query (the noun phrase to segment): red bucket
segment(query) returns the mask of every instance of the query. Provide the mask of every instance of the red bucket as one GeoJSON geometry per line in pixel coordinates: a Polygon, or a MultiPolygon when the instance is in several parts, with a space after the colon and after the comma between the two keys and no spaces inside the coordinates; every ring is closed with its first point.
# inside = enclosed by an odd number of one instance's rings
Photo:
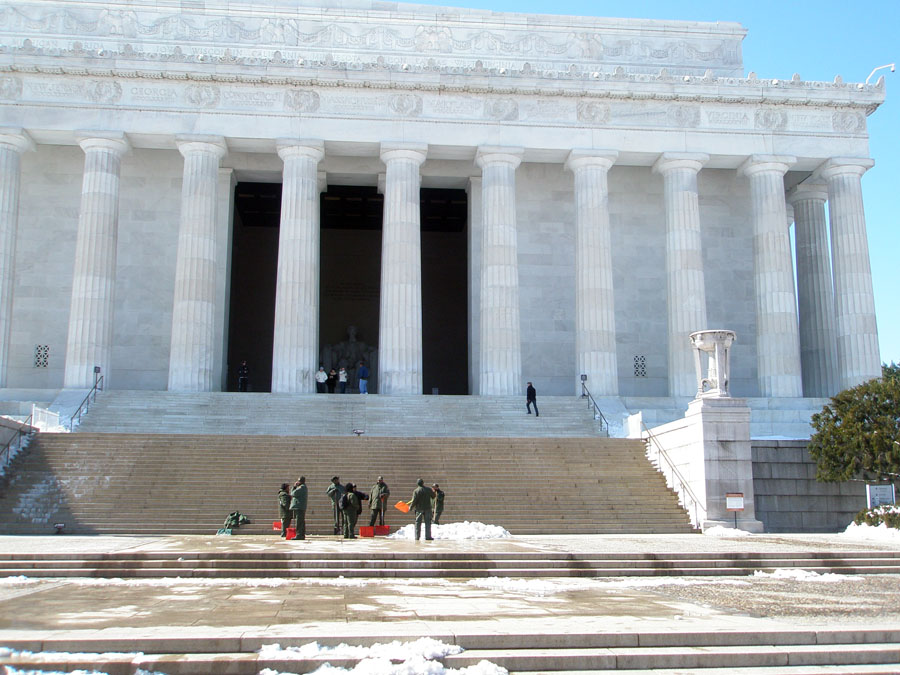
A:
{"type": "Polygon", "coordinates": [[[390,526],[384,525],[376,525],[374,528],[374,534],[377,536],[382,536],[390,534],[390,526]]]}
{"type": "Polygon", "coordinates": [[[288,527],[286,531],[286,537],[284,537],[288,540],[293,540],[296,536],[296,529],[293,527],[288,527]]]}
{"type": "Polygon", "coordinates": [[[359,536],[362,538],[369,538],[375,536],[375,528],[371,526],[359,526],[359,536]]]}

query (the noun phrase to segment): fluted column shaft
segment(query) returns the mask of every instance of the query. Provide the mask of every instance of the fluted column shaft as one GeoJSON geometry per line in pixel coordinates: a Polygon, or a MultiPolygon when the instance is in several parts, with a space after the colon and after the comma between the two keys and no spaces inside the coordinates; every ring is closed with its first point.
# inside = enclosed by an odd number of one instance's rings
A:
{"type": "Polygon", "coordinates": [[[219,136],[178,137],[177,146],[184,158],[180,223],[176,266],[168,386],[170,391],[211,391],[213,386],[214,335],[215,331],[216,215],[216,205],[219,162],[226,152],[225,140],[219,136]]]}
{"type": "Polygon", "coordinates": [[[576,323],[576,361],[578,378],[574,384],[576,396],[582,393],[581,374],[587,375],[587,385],[594,396],[617,396],[618,388],[615,323],[615,312],[609,207],[608,172],[618,156],[616,151],[572,150],[565,166],[574,173],[574,191],[576,226],[576,287],[575,291],[576,323]]]}
{"type": "Polygon", "coordinates": [[[422,393],[422,293],[421,268],[420,195],[419,167],[426,159],[427,145],[407,143],[382,143],[381,158],[386,167],[384,190],[384,213],[383,217],[378,359],[379,392],[388,395],[414,395],[422,393]]]}
{"type": "Polygon", "coordinates": [[[827,181],[831,222],[832,258],[836,315],[836,335],[840,389],[845,389],[882,375],[874,303],[874,297],[861,184],[861,176],[874,165],[874,161],[867,158],[833,158],[818,169],[819,175],[827,181]]]}
{"type": "Polygon", "coordinates": [[[739,173],[748,177],[750,182],[754,251],[754,280],[756,300],[758,381],[761,397],[802,397],[799,333],[789,233],[786,224],[786,209],[783,176],[796,160],[792,157],[763,155],[753,155],[739,168],[739,173]]]}
{"type": "Polygon", "coordinates": [[[69,316],[64,381],[65,388],[91,388],[94,382],[94,367],[99,366],[108,387],[113,331],[113,318],[121,156],[130,149],[123,132],[103,134],[85,134],[79,137],[79,143],[85,153],[85,158],[69,316]]]}
{"type": "Polygon", "coordinates": [[[823,184],[805,182],[794,187],[788,195],[788,202],[793,208],[794,217],[799,327],[803,391],[806,397],[831,397],[839,390],[837,375],[837,361],[833,288],[825,207],[827,192],[823,184]]]}
{"type": "Polygon", "coordinates": [[[512,395],[521,393],[521,348],[517,241],[515,173],[524,152],[523,148],[493,147],[479,147],[475,161],[482,170],[482,220],[483,234],[482,247],[480,361],[480,391],[482,395],[512,395]]]}
{"type": "Polygon", "coordinates": [[[21,153],[34,149],[34,143],[25,131],[19,128],[0,127],[0,387],[7,387],[8,356],[10,340],[14,281],[15,277],[15,256],[21,174],[21,153]]]}
{"type": "Polygon", "coordinates": [[[668,379],[670,396],[695,396],[697,384],[690,338],[692,332],[709,328],[707,324],[705,285],[699,207],[698,174],[702,167],[709,159],[708,155],[696,153],[663,153],[655,163],[653,170],[663,175],[666,228],[667,313],[668,319],[668,379]]]}
{"type": "Polygon", "coordinates": [[[314,375],[318,366],[320,239],[320,210],[318,164],[324,155],[324,143],[319,140],[278,140],[278,153],[284,163],[276,286],[272,378],[272,392],[311,393],[315,391],[314,375]]]}

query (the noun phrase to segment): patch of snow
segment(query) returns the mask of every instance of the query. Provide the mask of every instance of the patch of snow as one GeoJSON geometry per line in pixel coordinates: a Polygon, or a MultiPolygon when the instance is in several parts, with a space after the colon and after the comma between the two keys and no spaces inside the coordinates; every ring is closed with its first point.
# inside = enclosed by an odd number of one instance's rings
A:
{"type": "MultiPolygon", "coordinates": [[[[431,527],[432,537],[437,540],[478,540],[508,538],[512,536],[509,532],[500,526],[474,522],[464,521],[464,522],[435,525],[431,527]]],[[[400,528],[386,538],[397,539],[415,540],[415,524],[411,523],[400,528]]]]}
{"type": "Polygon", "coordinates": [[[858,581],[864,579],[861,576],[829,573],[821,573],[800,569],[778,569],[771,573],[764,572],[760,570],[756,570],[753,574],[753,578],[765,578],[789,580],[804,582],[833,583],[838,583],[846,581],[858,581]]]}
{"type": "Polygon", "coordinates": [[[723,527],[724,526],[713,526],[702,531],[704,535],[715,537],[730,538],[728,537],[735,538],[750,536],[750,533],[739,529],[723,527]]]}
{"type": "MultiPolygon", "coordinates": [[[[262,658],[295,659],[302,660],[316,658],[359,659],[358,663],[351,669],[336,667],[327,662],[314,671],[314,675],[336,675],[341,674],[364,675],[507,675],[507,670],[483,660],[474,666],[460,669],[445,668],[437,659],[464,651],[460,646],[447,644],[431,638],[421,638],[411,642],[376,643],[369,647],[355,646],[343,643],[335,647],[325,647],[314,641],[298,647],[281,648],[279,644],[263,645],[259,652],[262,658]]],[[[271,669],[260,670],[259,675],[291,675],[271,669]]]]}
{"type": "Polygon", "coordinates": [[[850,538],[857,539],[862,539],[870,541],[876,541],[896,543],[900,543],[900,530],[889,527],[883,523],[877,526],[851,523],[840,535],[850,538]]]}
{"type": "Polygon", "coordinates": [[[561,579],[557,580],[533,579],[525,579],[505,577],[488,577],[486,578],[473,579],[467,582],[468,586],[529,596],[545,597],[562,593],[593,589],[597,589],[597,582],[593,580],[575,580],[561,579]]]}
{"type": "Polygon", "coordinates": [[[596,579],[600,588],[612,590],[633,588],[638,589],[665,586],[686,586],[715,584],[720,585],[733,585],[738,586],[751,584],[750,582],[742,579],[737,579],[717,577],[626,577],[622,578],[606,578],[596,579]]]}

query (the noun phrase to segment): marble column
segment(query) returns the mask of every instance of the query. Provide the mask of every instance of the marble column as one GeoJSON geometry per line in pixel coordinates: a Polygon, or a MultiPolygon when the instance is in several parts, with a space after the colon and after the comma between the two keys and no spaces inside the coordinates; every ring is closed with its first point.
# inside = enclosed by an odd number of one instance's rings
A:
{"type": "Polygon", "coordinates": [[[875,164],[870,158],[832,158],[819,167],[817,174],[826,181],[828,187],[835,302],[839,389],[849,388],[882,375],[874,303],[874,297],[861,184],[861,176],[875,164]]]}
{"type": "Polygon", "coordinates": [[[317,165],[324,155],[324,143],[320,140],[294,140],[282,139],[277,142],[277,151],[284,164],[275,303],[272,379],[271,392],[313,393],[315,389],[314,375],[318,366],[320,235],[320,194],[317,165]]]}
{"type": "Polygon", "coordinates": [[[480,310],[481,318],[480,395],[513,395],[522,393],[521,370],[521,352],[515,173],[524,153],[524,148],[489,146],[482,146],[477,149],[476,163],[482,170],[482,225],[483,229],[480,310]]]}
{"type": "Polygon", "coordinates": [[[217,259],[216,250],[216,205],[219,162],[227,151],[224,138],[216,136],[179,136],[175,142],[184,159],[179,236],[178,241],[172,323],[168,387],[169,391],[211,391],[213,387],[217,259]]]}
{"type": "Polygon", "coordinates": [[[85,157],[70,306],[64,377],[64,388],[91,388],[94,383],[94,366],[100,367],[107,387],[109,383],[113,328],[114,299],[121,157],[129,150],[130,146],[123,132],[86,132],[77,136],[85,157]]]}
{"type": "Polygon", "coordinates": [[[696,392],[693,355],[690,346],[690,333],[710,328],[707,324],[705,285],[699,206],[698,173],[710,157],[704,153],[662,153],[652,168],[663,177],[666,226],[666,256],[668,339],[668,370],[669,396],[693,397],[696,392]]]}
{"type": "Polygon", "coordinates": [[[787,200],[794,214],[797,285],[803,393],[807,397],[830,397],[838,392],[836,340],[833,287],[825,206],[828,197],[826,185],[807,180],[788,191],[787,200]]]}
{"type": "Polygon", "coordinates": [[[795,157],[768,155],[751,155],[737,171],[749,179],[751,196],[751,217],[754,247],[754,281],[756,301],[756,336],[759,394],[763,397],[802,397],[799,332],[790,241],[786,220],[786,206],[783,176],[796,161],[795,157]]]}
{"type": "Polygon", "coordinates": [[[615,322],[615,312],[609,206],[608,172],[618,157],[617,151],[575,149],[571,151],[565,166],[574,173],[574,192],[576,223],[575,299],[576,315],[576,371],[575,393],[579,396],[582,392],[581,374],[587,375],[586,385],[594,396],[618,396],[618,386],[615,322]]]}
{"type": "Polygon", "coordinates": [[[382,143],[380,156],[386,167],[384,186],[384,214],[383,218],[378,356],[379,393],[390,395],[417,395],[422,393],[422,292],[421,269],[420,194],[419,166],[426,160],[428,145],[412,143],[382,143]]]}
{"type": "Polygon", "coordinates": [[[24,152],[34,150],[35,144],[27,133],[22,128],[0,127],[0,387],[7,387],[8,358],[10,341],[14,282],[15,278],[15,255],[18,220],[18,210],[21,175],[21,156],[24,152]]]}

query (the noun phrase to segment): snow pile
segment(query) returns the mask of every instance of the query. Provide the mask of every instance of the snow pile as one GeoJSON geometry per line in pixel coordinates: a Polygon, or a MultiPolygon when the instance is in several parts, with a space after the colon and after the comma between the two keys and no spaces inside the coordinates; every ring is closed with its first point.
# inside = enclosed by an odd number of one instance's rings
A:
{"type": "MultiPolygon", "coordinates": [[[[421,638],[411,642],[376,643],[369,647],[348,645],[344,642],[335,647],[325,647],[314,641],[298,647],[281,648],[279,644],[263,645],[259,652],[261,658],[308,660],[325,658],[358,660],[357,665],[351,669],[336,667],[327,662],[314,671],[315,675],[336,675],[340,673],[351,673],[355,675],[508,675],[505,669],[483,660],[474,666],[460,669],[446,669],[437,659],[464,651],[460,646],[447,644],[431,638],[421,638]]],[[[263,669],[259,675],[288,675],[271,669],[263,669]]]]}
{"type": "Polygon", "coordinates": [[[732,538],[745,537],[750,535],[750,533],[742,530],[720,526],[714,526],[703,530],[703,534],[708,536],[726,538],[732,538]]]}
{"type": "Polygon", "coordinates": [[[764,572],[760,570],[756,570],[753,574],[753,578],[767,578],[785,580],[790,580],[804,582],[837,583],[848,581],[857,581],[862,580],[862,576],[828,573],[821,574],[816,572],[800,569],[778,569],[771,573],[764,572]]]}
{"type": "Polygon", "coordinates": [[[884,523],[876,526],[851,523],[841,535],[849,538],[892,543],[900,543],[900,530],[889,527],[884,523]]]}
{"type": "MultiPolygon", "coordinates": [[[[505,538],[510,538],[511,534],[502,527],[495,525],[489,525],[478,522],[464,522],[435,525],[431,527],[432,537],[437,540],[479,540],[505,538]]],[[[398,539],[415,540],[415,526],[413,522],[400,528],[395,532],[387,537],[391,539],[398,539]]],[[[421,530],[424,538],[424,524],[421,530]]]]}

